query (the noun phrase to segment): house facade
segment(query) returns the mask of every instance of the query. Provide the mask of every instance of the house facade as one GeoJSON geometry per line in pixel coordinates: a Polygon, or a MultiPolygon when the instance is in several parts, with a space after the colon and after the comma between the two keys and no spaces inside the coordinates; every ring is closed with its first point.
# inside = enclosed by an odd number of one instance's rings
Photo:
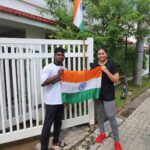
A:
{"type": "Polygon", "coordinates": [[[47,10],[46,2],[43,0],[6,0],[1,0],[0,3],[0,37],[22,38],[37,38],[44,39],[45,37],[45,29],[54,29],[55,27],[56,22],[53,17],[45,13],[43,14],[42,15],[41,10],[47,10]]]}

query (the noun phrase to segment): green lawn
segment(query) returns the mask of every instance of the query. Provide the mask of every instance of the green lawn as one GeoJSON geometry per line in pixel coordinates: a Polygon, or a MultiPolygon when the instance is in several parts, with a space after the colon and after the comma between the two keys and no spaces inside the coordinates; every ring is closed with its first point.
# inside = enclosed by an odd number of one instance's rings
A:
{"type": "Polygon", "coordinates": [[[123,90],[123,85],[121,84],[116,86],[116,102],[117,108],[119,108],[125,105],[130,101],[132,100],[141,93],[143,92],[150,87],[150,83],[146,77],[144,77],[143,80],[143,85],[141,86],[137,86],[133,85],[133,81],[132,80],[128,82],[128,90],[132,92],[132,94],[125,99],[126,100],[120,98],[123,90]]]}

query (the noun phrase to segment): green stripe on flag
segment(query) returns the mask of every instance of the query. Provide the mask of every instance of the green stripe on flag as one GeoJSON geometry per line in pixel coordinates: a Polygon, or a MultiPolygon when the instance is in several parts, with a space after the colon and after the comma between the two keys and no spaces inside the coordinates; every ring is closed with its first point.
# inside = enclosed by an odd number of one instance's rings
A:
{"type": "Polygon", "coordinates": [[[96,89],[91,89],[75,93],[62,93],[62,97],[63,103],[70,103],[70,104],[82,102],[86,100],[93,99],[99,99],[100,92],[100,88],[94,88],[96,89]]]}
{"type": "Polygon", "coordinates": [[[83,33],[84,29],[84,22],[82,21],[79,27],[80,31],[82,31],[83,33]]]}

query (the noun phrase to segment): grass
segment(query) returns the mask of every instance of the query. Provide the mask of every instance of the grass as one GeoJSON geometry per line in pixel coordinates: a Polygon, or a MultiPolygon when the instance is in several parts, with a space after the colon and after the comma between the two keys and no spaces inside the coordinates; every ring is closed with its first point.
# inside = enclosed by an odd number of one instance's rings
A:
{"type": "Polygon", "coordinates": [[[128,91],[130,91],[133,93],[125,99],[121,99],[121,97],[123,89],[123,85],[121,84],[117,86],[116,87],[116,102],[117,108],[123,107],[125,105],[129,102],[131,101],[141,93],[145,91],[146,89],[150,88],[150,82],[149,82],[147,77],[143,77],[142,82],[142,86],[136,86],[134,85],[132,80],[128,82],[128,91]]]}

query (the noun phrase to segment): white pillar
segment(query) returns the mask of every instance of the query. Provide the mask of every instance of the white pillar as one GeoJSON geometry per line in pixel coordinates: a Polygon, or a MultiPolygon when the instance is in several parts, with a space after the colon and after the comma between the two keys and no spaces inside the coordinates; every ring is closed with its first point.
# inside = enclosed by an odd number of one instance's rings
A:
{"type": "MultiPolygon", "coordinates": [[[[87,39],[88,45],[87,52],[88,54],[89,64],[92,63],[93,63],[94,59],[94,49],[93,42],[93,38],[89,38],[87,39]]],[[[88,105],[89,119],[89,124],[91,125],[95,123],[95,113],[94,106],[94,102],[95,101],[91,100],[89,102],[88,100],[88,105]]]]}

